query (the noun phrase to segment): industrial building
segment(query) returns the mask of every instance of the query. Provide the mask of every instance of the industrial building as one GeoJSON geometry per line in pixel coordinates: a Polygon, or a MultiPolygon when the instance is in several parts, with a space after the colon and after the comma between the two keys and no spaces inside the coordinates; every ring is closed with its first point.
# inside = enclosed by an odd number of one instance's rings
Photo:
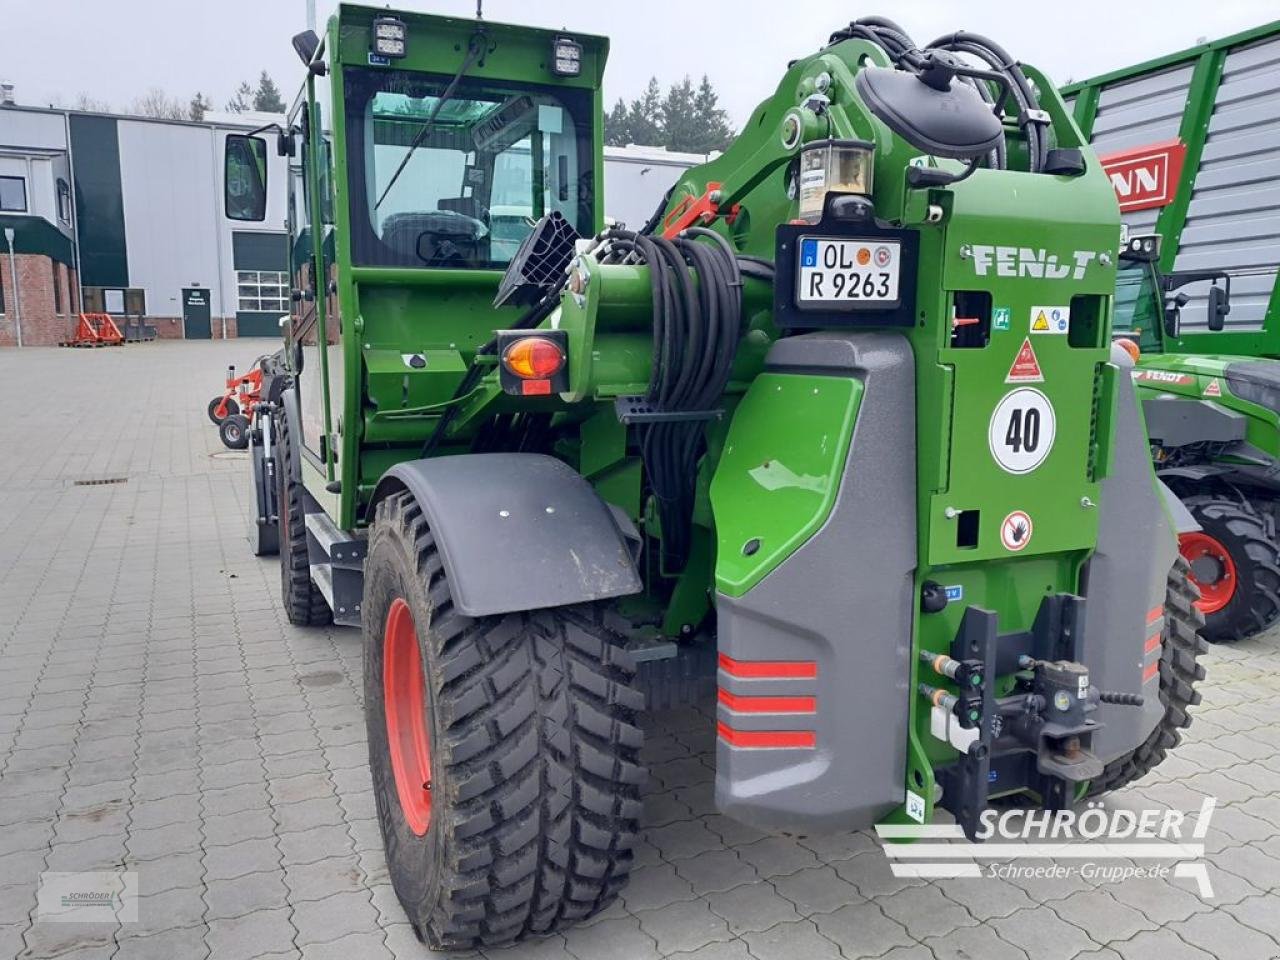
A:
{"type": "Polygon", "coordinates": [[[66,339],[78,312],[104,312],[120,318],[145,318],[161,337],[203,339],[244,335],[276,335],[276,321],[288,304],[285,221],[285,159],[274,157],[267,219],[261,224],[243,224],[224,219],[221,208],[223,142],[227,133],[252,129],[261,117],[224,114],[202,124],[6,105],[0,109],[0,345],[48,345],[66,339]]]}
{"type": "MultiPolygon", "coordinates": [[[[279,335],[278,319],[290,306],[285,223],[287,203],[287,159],[269,152],[268,210],[263,223],[228,220],[222,213],[223,144],[227,134],[250,130],[283,117],[247,114],[208,114],[205,122],[172,121],[12,105],[0,100],[0,346],[51,345],[67,339],[80,312],[100,312],[153,325],[159,337],[197,339],[279,335]]],[[[644,222],[680,172],[706,158],[645,147],[606,149],[605,164],[610,216],[636,226],[644,222]]]]}

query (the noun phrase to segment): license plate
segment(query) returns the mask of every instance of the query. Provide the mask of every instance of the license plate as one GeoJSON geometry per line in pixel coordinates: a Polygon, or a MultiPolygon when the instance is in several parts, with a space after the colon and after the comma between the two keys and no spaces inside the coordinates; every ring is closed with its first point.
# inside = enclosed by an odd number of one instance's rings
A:
{"type": "Polygon", "coordinates": [[[879,309],[895,306],[900,302],[899,283],[902,255],[900,242],[880,239],[835,239],[802,237],[799,246],[799,264],[796,300],[799,305],[823,304],[842,309],[873,308],[879,309]]]}

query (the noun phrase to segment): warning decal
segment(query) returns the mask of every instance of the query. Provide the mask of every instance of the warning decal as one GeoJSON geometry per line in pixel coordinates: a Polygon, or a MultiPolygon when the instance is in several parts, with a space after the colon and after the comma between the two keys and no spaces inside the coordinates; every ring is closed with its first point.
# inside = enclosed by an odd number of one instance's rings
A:
{"type": "Polygon", "coordinates": [[[1018,352],[1006,378],[1006,383],[1023,382],[1043,382],[1044,378],[1034,350],[1029,337],[1025,337],[1022,345],[1018,352]]]}
{"type": "Polygon", "coordinates": [[[1217,378],[1213,378],[1205,387],[1202,395],[1208,397],[1222,397],[1222,391],[1220,382],[1217,378]]]}
{"type": "Polygon", "coordinates": [[[1020,551],[1026,547],[1030,540],[1033,530],[1033,525],[1031,519],[1027,513],[1019,509],[1010,513],[1002,522],[1000,533],[1002,543],[1006,549],[1015,552],[1020,551]]]}
{"type": "Polygon", "coordinates": [[[1030,313],[1030,332],[1034,334],[1051,334],[1060,335],[1067,334],[1069,330],[1070,306],[1032,306],[1030,313]]]}

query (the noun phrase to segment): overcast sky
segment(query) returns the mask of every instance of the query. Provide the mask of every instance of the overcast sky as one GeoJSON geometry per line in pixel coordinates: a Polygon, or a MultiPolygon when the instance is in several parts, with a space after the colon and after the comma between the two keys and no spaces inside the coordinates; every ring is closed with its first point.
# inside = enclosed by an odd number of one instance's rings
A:
{"type": "MultiPolygon", "coordinates": [[[[818,49],[832,30],[858,15],[891,14],[922,44],[947,31],[961,28],[983,33],[1004,45],[1015,57],[1043,68],[1058,82],[1087,77],[1267,22],[1280,12],[1276,0],[1073,0],[1069,3],[914,0],[862,3],[838,0],[644,0],[628,3],[576,0],[485,0],[485,18],[605,34],[612,40],[604,90],[609,101],[638,94],[652,74],[665,84],[685,74],[709,74],[735,124],[742,124],[757,103],[772,92],[788,61],[818,49]]],[[[200,89],[221,109],[239,81],[268,70],[289,99],[302,78],[288,38],[306,25],[304,0],[0,0],[0,79],[15,82],[18,103],[45,105],[59,101],[68,105],[84,92],[119,109],[155,85],[186,101],[200,89]]],[[[398,0],[402,8],[471,16],[474,0],[398,0]]],[[[315,0],[322,19],[335,7],[331,0],[315,0]]]]}

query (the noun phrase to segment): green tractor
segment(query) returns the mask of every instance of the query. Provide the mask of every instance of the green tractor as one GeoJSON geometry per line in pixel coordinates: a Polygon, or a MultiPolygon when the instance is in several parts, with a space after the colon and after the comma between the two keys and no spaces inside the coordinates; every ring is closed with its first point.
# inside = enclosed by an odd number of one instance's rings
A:
{"type": "Polygon", "coordinates": [[[1132,374],[1143,408],[1158,476],[1182,501],[1201,528],[1180,533],[1180,550],[1202,595],[1197,605],[1205,617],[1204,636],[1215,641],[1233,641],[1260,632],[1280,619],[1280,551],[1275,530],[1280,511],[1280,362],[1266,357],[1186,353],[1180,351],[1182,312],[1189,299],[1180,289],[1190,284],[1208,282],[1205,325],[1212,334],[1223,330],[1230,310],[1230,275],[1218,270],[1161,274],[1159,234],[1129,237],[1119,257],[1114,332],[1136,346],[1137,364],[1132,374]]]}
{"type": "MultiPolygon", "coordinates": [[[[293,624],[361,626],[370,766],[392,883],[417,934],[435,948],[475,948],[555,929],[601,910],[626,882],[640,828],[644,713],[712,693],[718,809],[760,828],[810,832],[928,823],[944,809],[972,840],[997,797],[1056,811],[1131,781],[1161,761],[1198,699],[1199,616],[1175,534],[1193,525],[1155,480],[1127,356],[1110,342],[1120,220],[1109,183],[1049,80],[985,38],[958,32],[920,49],[889,20],[858,20],[791,65],[722,157],[686,172],[647,225],[603,230],[601,81],[608,41],[594,36],[341,5],[323,37],[295,38],[308,78],[275,145],[288,160],[295,307],[285,336],[288,387],[251,430],[262,527],[277,529],[284,605],[293,624]]],[[[228,147],[229,214],[261,219],[268,141],[256,135],[228,147]]]]}

